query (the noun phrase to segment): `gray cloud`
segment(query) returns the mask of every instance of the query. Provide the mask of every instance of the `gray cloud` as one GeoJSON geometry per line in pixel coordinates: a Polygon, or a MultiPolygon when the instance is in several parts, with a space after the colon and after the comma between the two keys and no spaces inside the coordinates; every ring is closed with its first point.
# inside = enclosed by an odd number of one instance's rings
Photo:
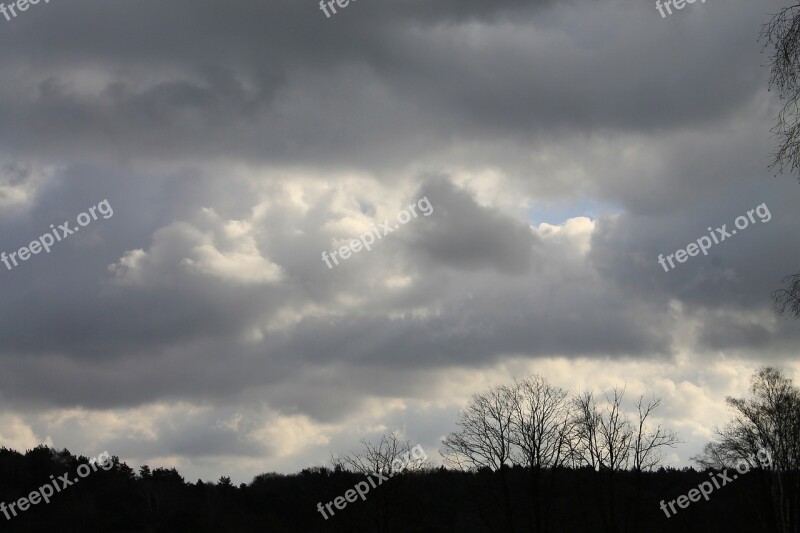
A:
{"type": "MultiPolygon", "coordinates": [[[[221,463],[245,477],[263,457],[275,468],[300,468],[358,440],[351,437],[403,424],[430,447],[447,431],[459,402],[511,368],[542,369],[558,377],[582,375],[663,386],[671,396],[670,419],[691,429],[683,397],[703,398],[703,420],[713,417],[710,395],[731,393],[718,359],[731,356],[747,364],[790,360],[799,327],[772,314],[769,292],[800,263],[796,233],[799,188],[792,177],[771,178],[766,167],[776,106],[755,40],[766,14],[781,3],[696,4],[664,20],[653,7],[628,1],[358,1],[328,20],[313,1],[219,2],[178,1],[42,3],[4,26],[0,38],[0,250],[13,251],[107,197],[116,213],[10,271],[0,265],[0,394],[12,418],[0,418],[0,443],[49,438],[69,446],[106,446],[137,461],[176,456],[192,473],[217,478],[221,463]],[[666,274],[655,261],[764,201],[774,216],[666,274]],[[435,208],[329,271],[320,258],[423,196],[435,208]],[[99,429],[74,431],[54,421],[75,416],[99,421],[99,429]],[[698,362],[696,372],[683,366],[687,356],[698,362]],[[613,376],[598,371],[597,363],[615,368],[613,376]],[[538,214],[535,206],[559,206],[538,214]]],[[[692,446],[702,445],[700,431],[693,429],[692,446]]]]}

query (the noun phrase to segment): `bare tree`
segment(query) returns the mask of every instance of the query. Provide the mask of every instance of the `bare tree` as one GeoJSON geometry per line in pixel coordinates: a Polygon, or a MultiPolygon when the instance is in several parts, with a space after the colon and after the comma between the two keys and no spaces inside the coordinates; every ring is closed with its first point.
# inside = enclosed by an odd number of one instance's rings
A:
{"type": "Polygon", "coordinates": [[[622,410],[622,403],[625,389],[614,387],[610,396],[607,392],[604,396],[605,404],[601,410],[593,393],[587,391],[580,394],[575,400],[577,411],[577,417],[575,421],[576,433],[576,441],[572,447],[579,461],[597,470],[607,469],[613,471],[627,468],[631,458],[631,444],[634,432],[630,419],[622,410]]]}
{"type": "MultiPolygon", "coordinates": [[[[676,434],[668,428],[650,423],[653,413],[661,404],[661,400],[654,397],[648,402],[642,395],[637,404],[638,418],[634,424],[623,408],[625,388],[614,388],[599,399],[589,390],[572,397],[564,390],[549,383],[541,376],[533,375],[506,386],[497,386],[484,393],[474,395],[468,405],[459,415],[457,423],[458,429],[444,439],[441,453],[447,464],[463,471],[484,471],[498,474],[482,479],[499,479],[502,485],[501,507],[504,513],[506,530],[514,531],[514,522],[506,470],[513,465],[525,465],[528,474],[530,530],[537,532],[548,530],[547,503],[554,492],[554,471],[562,466],[589,467],[597,473],[591,487],[598,492],[594,495],[604,522],[602,528],[609,532],[617,531],[621,522],[617,520],[615,497],[617,473],[622,470],[648,471],[660,464],[664,448],[676,445],[678,441],[676,434]]],[[[487,497],[495,498],[491,489],[487,497]]],[[[480,505],[480,498],[475,498],[476,505],[480,505]]]]}
{"type": "Polygon", "coordinates": [[[606,408],[600,419],[600,443],[603,449],[607,461],[605,466],[612,472],[617,470],[624,469],[630,464],[631,454],[631,444],[633,437],[633,428],[628,417],[622,410],[622,402],[625,391],[624,387],[620,389],[616,387],[612,389],[613,398],[606,394],[606,408]]]}
{"type": "Polygon", "coordinates": [[[456,425],[461,429],[448,435],[443,441],[443,456],[449,464],[463,470],[486,468],[499,471],[502,466],[510,464],[512,457],[512,444],[511,439],[513,410],[513,393],[507,386],[497,386],[482,394],[474,394],[466,409],[460,413],[456,425]]]}
{"type": "Polygon", "coordinates": [[[652,427],[649,421],[653,412],[661,405],[661,399],[654,397],[648,402],[641,395],[636,405],[638,415],[635,425],[622,407],[626,388],[615,387],[599,401],[591,391],[580,392],[573,400],[575,405],[574,438],[572,442],[572,453],[575,466],[589,466],[600,473],[601,490],[596,496],[596,500],[600,505],[606,531],[617,531],[620,526],[617,519],[616,484],[617,473],[621,470],[632,469],[635,473],[635,499],[628,509],[627,517],[632,511],[634,518],[634,530],[638,532],[642,472],[653,469],[661,463],[664,449],[675,446],[679,441],[676,433],[661,425],[652,427]]]}
{"type": "Polygon", "coordinates": [[[761,29],[761,40],[769,51],[770,88],[777,90],[778,96],[785,103],[777,116],[777,125],[772,129],[779,142],[779,147],[775,152],[771,166],[781,171],[788,169],[793,172],[800,169],[800,108],[797,103],[800,96],[800,78],[798,68],[800,64],[800,3],[782,9],[761,29]]]}
{"type": "MultiPolygon", "coordinates": [[[[768,67],[770,71],[769,87],[776,90],[783,104],[772,131],[778,140],[778,147],[773,154],[773,159],[770,166],[781,172],[788,170],[794,172],[800,169],[800,4],[794,4],[782,9],[769,20],[762,28],[760,38],[769,53],[768,67]]],[[[773,292],[775,307],[780,314],[788,314],[800,319],[800,271],[784,279],[784,287],[773,292]]]]}
{"type": "Polygon", "coordinates": [[[615,495],[617,471],[627,468],[630,463],[632,442],[634,431],[629,419],[622,409],[622,401],[624,397],[624,388],[614,387],[611,393],[604,394],[604,404],[602,409],[591,391],[580,393],[575,399],[577,411],[575,440],[573,444],[573,453],[580,464],[588,465],[601,473],[596,500],[603,519],[603,529],[608,532],[613,532],[618,530],[615,495]]]}
{"type": "Polygon", "coordinates": [[[778,470],[794,470],[800,468],[800,392],[780,370],[772,367],[762,367],[753,376],[750,390],[751,398],[727,398],[726,402],[734,412],[734,417],[723,428],[716,431],[717,439],[705,447],[709,453],[697,459],[703,466],[722,467],[729,467],[741,460],[748,460],[755,456],[763,449],[771,454],[773,467],[778,470]]]}
{"type": "Polygon", "coordinates": [[[647,403],[642,394],[637,403],[638,420],[635,429],[631,447],[632,459],[632,466],[635,477],[634,481],[635,499],[633,507],[633,531],[640,531],[641,512],[642,472],[649,471],[660,465],[663,459],[664,448],[674,448],[680,441],[676,433],[660,424],[653,428],[649,426],[648,419],[651,415],[661,404],[661,399],[654,396],[647,403]]]}
{"type": "Polygon", "coordinates": [[[663,459],[664,448],[674,448],[680,441],[676,433],[660,424],[653,429],[649,428],[647,420],[650,416],[661,404],[661,398],[652,397],[646,404],[643,395],[637,401],[638,421],[632,443],[632,463],[633,470],[639,472],[651,470],[660,465],[663,459]]]}
{"type": "Polygon", "coordinates": [[[571,455],[573,466],[589,466],[595,470],[599,470],[604,461],[599,440],[600,411],[594,393],[590,391],[583,391],[574,400],[576,415],[573,423],[575,440],[571,441],[571,455]]]}
{"type": "Polygon", "coordinates": [[[800,272],[786,277],[783,281],[785,287],[772,292],[775,310],[781,315],[789,315],[795,318],[800,318],[800,272]]]}
{"type": "Polygon", "coordinates": [[[474,395],[466,408],[460,413],[457,421],[458,431],[449,434],[442,442],[443,446],[441,453],[446,463],[461,470],[479,470],[485,468],[499,472],[502,498],[501,505],[507,531],[514,531],[514,522],[506,470],[511,464],[516,451],[512,442],[514,393],[508,386],[495,386],[485,393],[474,395]]]}
{"type": "Polygon", "coordinates": [[[512,425],[511,440],[521,453],[526,466],[538,468],[562,466],[566,459],[570,426],[573,417],[567,391],[549,384],[542,376],[534,375],[514,383],[512,390],[512,425]]]}
{"type": "MultiPolygon", "coordinates": [[[[377,443],[361,439],[362,449],[338,456],[332,457],[332,467],[362,474],[368,477],[374,474],[379,473],[388,477],[407,471],[423,470],[428,463],[423,459],[417,459],[408,440],[403,440],[400,431],[394,430],[383,435],[377,443]]],[[[387,530],[391,521],[392,505],[392,485],[381,488],[370,501],[374,508],[374,521],[378,532],[387,530]]],[[[399,503],[394,506],[394,512],[403,507],[399,503]]]]}
{"type": "Polygon", "coordinates": [[[762,468],[766,466],[772,471],[769,477],[775,510],[777,526],[781,532],[797,531],[800,508],[796,473],[800,466],[800,392],[780,370],[770,367],[762,367],[753,375],[750,392],[751,398],[727,398],[726,403],[734,410],[734,417],[721,429],[716,429],[717,439],[706,445],[702,456],[694,458],[700,465],[715,468],[729,468],[741,461],[747,462],[751,467],[762,468]],[[770,460],[767,465],[760,459],[765,451],[770,460]]]}
{"type": "Polygon", "coordinates": [[[422,469],[427,465],[426,461],[415,459],[411,452],[412,446],[409,440],[402,441],[400,431],[395,430],[383,435],[376,444],[365,439],[361,440],[362,447],[361,451],[350,452],[344,455],[332,457],[332,465],[347,470],[363,474],[368,476],[374,473],[381,473],[393,475],[402,471],[413,471],[422,469]]]}
{"type": "Polygon", "coordinates": [[[540,531],[547,528],[545,516],[546,504],[552,494],[553,470],[563,465],[569,456],[569,442],[573,420],[572,407],[566,391],[550,384],[541,376],[534,375],[515,382],[512,388],[512,430],[510,435],[511,441],[520,454],[520,461],[528,467],[531,521],[532,531],[540,531]]]}

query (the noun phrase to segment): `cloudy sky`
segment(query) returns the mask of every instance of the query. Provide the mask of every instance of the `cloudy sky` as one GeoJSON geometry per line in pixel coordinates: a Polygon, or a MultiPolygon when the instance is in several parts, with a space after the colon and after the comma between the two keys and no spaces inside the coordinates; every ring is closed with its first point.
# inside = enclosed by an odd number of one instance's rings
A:
{"type": "Polygon", "coordinates": [[[728,415],[723,398],[745,393],[753,369],[771,362],[800,377],[795,358],[800,323],[775,316],[769,296],[783,277],[800,269],[800,183],[766,168],[775,142],[769,135],[778,107],[757,39],[760,27],[784,1],[707,0],[662,18],[649,0],[358,0],[328,19],[314,0],[83,0],[51,0],[0,24],[0,250],[11,253],[106,199],[114,211],[10,270],[0,265],[0,445],[22,449],[45,443],[90,456],[106,450],[133,465],[175,466],[191,481],[229,475],[238,483],[266,471],[295,472],[397,427],[436,460],[439,444],[472,394],[534,371],[571,391],[627,384],[629,399],[651,390],[665,399],[659,417],[686,441],[667,458],[672,465],[686,465],[728,415]],[[655,259],[673,252],[764,202],[772,215],[666,273],[655,259]],[[320,258],[426,196],[434,212],[411,221],[330,270],[320,258]]]}

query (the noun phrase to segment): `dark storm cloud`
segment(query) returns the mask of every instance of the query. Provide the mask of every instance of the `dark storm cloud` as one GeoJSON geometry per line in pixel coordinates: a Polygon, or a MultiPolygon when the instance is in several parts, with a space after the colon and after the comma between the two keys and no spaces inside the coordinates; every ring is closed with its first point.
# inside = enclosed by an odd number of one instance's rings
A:
{"type": "Polygon", "coordinates": [[[430,219],[419,225],[418,237],[410,244],[422,255],[428,255],[434,262],[447,265],[455,269],[468,269],[492,268],[502,273],[530,274],[532,257],[539,241],[528,225],[511,217],[501,215],[491,209],[479,206],[466,191],[456,189],[444,178],[432,180],[420,189],[418,196],[427,198],[435,207],[430,219]]]}
{"type": "Polygon", "coordinates": [[[314,2],[232,2],[221,8],[217,2],[85,2],[78,4],[52,4],[14,20],[0,36],[3,70],[18,72],[0,94],[0,140],[21,154],[45,150],[54,156],[98,159],[103,154],[126,158],[236,156],[256,160],[325,162],[376,167],[375,157],[391,150],[394,162],[435,152],[454,136],[474,140],[612,130],[658,130],[717,120],[741,105],[764,85],[753,20],[762,10],[740,1],[730,6],[702,6],[716,15],[699,14],[705,23],[661,20],[654,10],[624,0],[603,4],[576,2],[441,2],[357,3],[327,21],[314,2]],[[422,146],[410,139],[426,131],[422,146]],[[561,24],[568,33],[553,32],[554,23],[561,24]],[[743,20],[752,26],[744,33],[743,20]]]}
{"type": "Polygon", "coordinates": [[[721,192],[718,197],[705,197],[702,202],[671,206],[662,214],[625,214],[613,219],[601,220],[593,237],[591,259],[594,266],[617,285],[631,300],[646,300],[666,306],[670,299],[681,301],[687,317],[699,319],[698,349],[750,351],[770,347],[781,350],[798,337],[796,323],[773,319],[771,293],[780,286],[782,278],[800,262],[800,240],[793,230],[800,221],[795,205],[800,195],[794,183],[784,181],[766,189],[739,182],[721,192]],[[757,216],[754,224],[708,249],[708,256],[699,254],[667,272],[656,262],[659,254],[668,255],[709,234],[707,227],[718,228],[725,224],[728,231],[734,229],[734,219],[763,203],[767,205],[772,219],[763,223],[757,216]]]}

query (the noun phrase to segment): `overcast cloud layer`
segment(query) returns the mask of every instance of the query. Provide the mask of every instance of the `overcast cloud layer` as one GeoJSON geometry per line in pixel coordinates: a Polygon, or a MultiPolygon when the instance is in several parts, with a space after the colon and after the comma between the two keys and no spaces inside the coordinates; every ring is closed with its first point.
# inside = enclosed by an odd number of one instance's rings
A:
{"type": "Polygon", "coordinates": [[[264,471],[296,472],[394,427],[434,452],[471,394],[533,371],[570,390],[627,384],[630,398],[651,390],[665,398],[660,417],[687,441],[669,457],[670,464],[686,465],[725,419],[724,396],[745,394],[752,369],[763,363],[781,364],[793,377],[800,324],[775,316],[769,294],[800,265],[800,186],[794,176],[774,176],[767,168],[774,141],[769,134],[779,103],[769,89],[757,32],[783,1],[710,0],[688,6],[664,20],[650,2],[567,0],[358,0],[328,20],[314,0],[51,1],[0,25],[0,251],[10,253],[107,198],[114,212],[10,271],[0,264],[0,445],[24,449],[43,442],[91,456],[105,450],[135,465],[177,466],[190,480],[230,475],[241,483],[264,471]],[[764,202],[772,215],[666,274],[655,260],[659,253],[669,254],[764,202]],[[426,196],[434,209],[330,270],[320,258],[426,196]]]}

